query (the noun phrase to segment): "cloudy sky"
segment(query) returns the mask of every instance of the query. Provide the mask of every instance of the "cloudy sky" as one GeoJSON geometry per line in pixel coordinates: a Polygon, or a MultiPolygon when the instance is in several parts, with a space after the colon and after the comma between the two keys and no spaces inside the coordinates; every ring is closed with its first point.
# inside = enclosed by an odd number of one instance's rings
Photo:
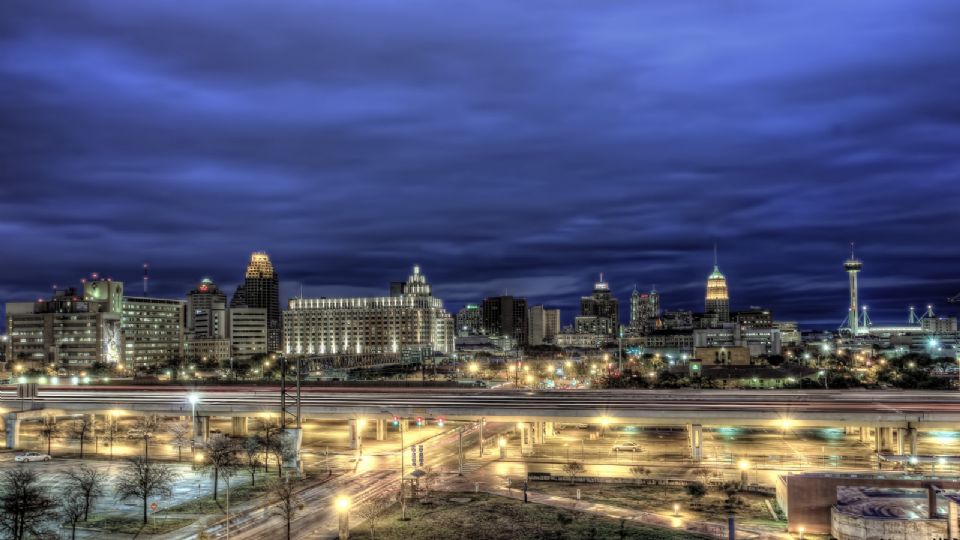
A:
{"type": "Polygon", "coordinates": [[[96,271],[125,281],[137,293],[142,262],[152,264],[151,294],[179,297],[204,275],[233,290],[252,250],[268,250],[280,273],[286,295],[377,294],[419,262],[449,308],[505,291],[564,309],[567,321],[602,270],[624,302],[634,286],[659,288],[666,308],[700,309],[716,241],[735,307],[770,306],[778,317],[833,327],[845,316],[846,281],[841,267],[853,240],[864,263],[862,296],[877,320],[902,321],[909,303],[945,305],[945,298],[960,291],[960,3],[955,0],[770,2],[582,1],[173,1],[156,2],[6,0],[0,11],[0,301],[30,300],[96,271]]]}

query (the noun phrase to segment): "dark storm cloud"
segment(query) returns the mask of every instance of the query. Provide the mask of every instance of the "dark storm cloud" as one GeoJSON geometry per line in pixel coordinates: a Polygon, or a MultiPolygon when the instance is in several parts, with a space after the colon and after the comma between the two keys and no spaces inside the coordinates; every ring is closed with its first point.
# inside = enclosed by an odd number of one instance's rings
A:
{"type": "Polygon", "coordinates": [[[865,262],[863,295],[878,319],[900,320],[908,303],[936,302],[960,290],[956,247],[960,136],[960,5],[947,0],[923,2],[685,3],[669,2],[487,2],[450,5],[439,2],[73,2],[69,3],[5,2],[0,15],[0,258],[0,299],[28,299],[94,270],[135,283],[142,260],[151,261],[154,293],[179,296],[204,274],[228,286],[237,283],[250,250],[269,250],[289,294],[368,294],[403,276],[418,261],[451,307],[505,291],[566,308],[566,319],[602,270],[624,302],[634,283],[645,289],[656,283],[668,308],[699,308],[715,240],[736,306],[769,305],[782,317],[833,325],[843,317],[845,281],[839,266],[854,239],[865,262]]]}

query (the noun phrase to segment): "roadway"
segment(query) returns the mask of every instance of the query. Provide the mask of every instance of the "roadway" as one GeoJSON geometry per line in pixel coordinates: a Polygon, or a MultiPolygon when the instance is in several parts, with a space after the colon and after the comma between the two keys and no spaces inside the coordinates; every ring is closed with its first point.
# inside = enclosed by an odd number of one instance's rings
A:
{"type": "MultiPolygon", "coordinates": [[[[912,391],[763,391],[631,390],[555,391],[362,388],[336,388],[308,387],[303,391],[302,410],[305,417],[347,418],[352,417],[424,416],[466,420],[486,417],[506,421],[598,422],[602,417],[613,423],[641,421],[646,425],[681,425],[687,423],[710,425],[770,426],[787,419],[795,426],[852,426],[861,425],[903,427],[908,421],[919,427],[951,427],[960,422],[960,393],[912,391]]],[[[116,409],[166,414],[189,414],[191,408],[185,396],[194,391],[200,394],[198,415],[251,416],[279,410],[279,393],[275,387],[111,387],[52,387],[41,387],[38,398],[21,402],[10,387],[0,390],[0,405],[10,412],[25,408],[62,410],[67,413],[116,409]]]]}

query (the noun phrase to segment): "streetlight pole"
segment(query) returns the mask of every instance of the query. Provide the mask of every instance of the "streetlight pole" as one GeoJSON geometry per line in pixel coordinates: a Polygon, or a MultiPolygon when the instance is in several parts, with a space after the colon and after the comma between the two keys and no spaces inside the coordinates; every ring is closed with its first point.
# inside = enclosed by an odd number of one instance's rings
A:
{"type": "Polygon", "coordinates": [[[349,520],[350,499],[345,496],[341,496],[336,499],[336,506],[339,516],[339,540],[348,540],[350,535],[349,520]]]}
{"type": "Polygon", "coordinates": [[[400,452],[399,456],[400,460],[400,490],[399,494],[401,509],[401,520],[406,522],[406,508],[404,492],[405,464],[404,424],[405,422],[403,418],[399,418],[400,446],[400,452]]]}

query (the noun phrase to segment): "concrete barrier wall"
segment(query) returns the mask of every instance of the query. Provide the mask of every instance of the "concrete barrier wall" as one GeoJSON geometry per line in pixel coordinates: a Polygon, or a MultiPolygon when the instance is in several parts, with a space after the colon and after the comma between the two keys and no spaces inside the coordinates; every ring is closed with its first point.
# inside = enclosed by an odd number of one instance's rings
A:
{"type": "Polygon", "coordinates": [[[834,507],[831,512],[831,535],[838,540],[939,540],[947,538],[948,532],[946,519],[910,519],[868,518],[858,515],[847,514],[834,507]]]}

